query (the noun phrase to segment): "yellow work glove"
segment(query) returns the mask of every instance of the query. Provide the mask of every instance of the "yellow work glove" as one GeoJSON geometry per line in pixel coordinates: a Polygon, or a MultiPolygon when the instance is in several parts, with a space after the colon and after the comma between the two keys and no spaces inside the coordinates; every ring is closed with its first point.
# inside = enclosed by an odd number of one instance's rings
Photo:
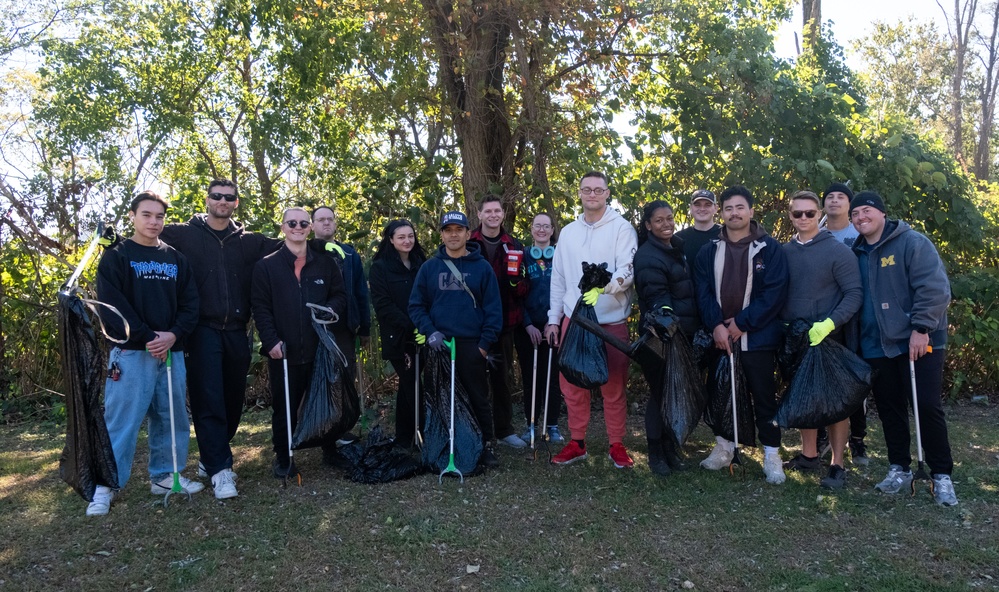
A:
{"type": "Polygon", "coordinates": [[[817,346],[836,328],[833,322],[829,317],[823,321],[815,322],[809,330],[808,335],[811,346],[817,346]]]}
{"type": "Polygon", "coordinates": [[[595,306],[596,303],[600,294],[604,293],[604,288],[592,288],[583,294],[582,298],[584,303],[591,306],[595,306]]]}
{"type": "Polygon", "coordinates": [[[424,345],[426,342],[426,336],[419,333],[417,329],[414,329],[415,340],[418,345],[424,345]]]}
{"type": "Polygon", "coordinates": [[[345,253],[343,249],[338,245],[334,242],[327,242],[324,249],[328,252],[337,252],[341,258],[341,259],[345,259],[345,253]]]}

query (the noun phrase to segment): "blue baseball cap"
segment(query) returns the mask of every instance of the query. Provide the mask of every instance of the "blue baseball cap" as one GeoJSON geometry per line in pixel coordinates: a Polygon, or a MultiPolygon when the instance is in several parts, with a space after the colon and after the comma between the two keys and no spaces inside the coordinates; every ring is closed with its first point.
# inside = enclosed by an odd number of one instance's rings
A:
{"type": "Polygon", "coordinates": [[[443,230],[447,225],[455,224],[468,229],[470,228],[468,219],[462,212],[456,211],[449,211],[442,216],[441,220],[440,229],[443,230]]]}

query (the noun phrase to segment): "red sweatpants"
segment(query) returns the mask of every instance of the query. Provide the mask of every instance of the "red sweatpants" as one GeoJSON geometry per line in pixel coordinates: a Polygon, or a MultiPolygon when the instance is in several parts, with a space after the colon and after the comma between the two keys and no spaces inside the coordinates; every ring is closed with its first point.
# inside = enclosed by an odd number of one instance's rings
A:
{"type": "MultiPolygon", "coordinates": [[[[609,381],[600,388],[604,401],[605,423],[609,444],[622,443],[626,428],[627,403],[625,389],[628,374],[629,358],[623,353],[609,345],[604,344],[608,360],[609,381]]],[[[568,413],[568,425],[571,437],[578,440],[585,440],[590,417],[591,391],[570,384],[561,373],[559,378],[568,413]]],[[[623,321],[615,324],[602,325],[607,331],[624,341],[629,340],[627,323],[623,321]]],[[[570,319],[566,317],[562,320],[561,335],[565,335],[570,319]]]]}

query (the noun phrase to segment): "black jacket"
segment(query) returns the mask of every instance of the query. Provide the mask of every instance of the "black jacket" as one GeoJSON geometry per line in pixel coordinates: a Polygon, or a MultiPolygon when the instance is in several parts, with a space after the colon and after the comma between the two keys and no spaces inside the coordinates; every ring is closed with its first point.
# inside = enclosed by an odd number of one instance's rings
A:
{"type": "Polygon", "coordinates": [[[268,357],[269,351],[282,340],[285,344],[288,363],[295,365],[313,362],[319,338],[313,329],[311,311],[305,303],[312,303],[332,308],[341,319],[332,328],[346,321],[346,292],[339,271],[331,258],[306,250],[306,262],[301,271],[301,279],[296,278],[294,271],[296,256],[285,247],[263,259],[254,268],[251,300],[254,319],[261,341],[261,355],[268,357]]]}
{"type": "Polygon", "coordinates": [[[694,287],[692,271],[684,254],[684,240],[674,235],[670,241],[672,248],[667,248],[660,239],[650,235],[647,240],[637,251],[634,258],[635,283],[642,317],[639,327],[644,327],[646,316],[649,312],[664,306],[670,307],[678,318],[683,332],[689,340],[701,325],[697,307],[697,295],[694,287]]]}
{"type": "Polygon", "coordinates": [[[200,298],[199,325],[224,330],[245,329],[250,317],[250,292],[254,265],[264,257],[280,248],[283,243],[279,240],[246,231],[241,224],[230,220],[228,233],[223,240],[207,225],[207,214],[197,214],[186,223],[166,225],[159,238],[186,256],[191,266],[200,298]]]}
{"type": "Polygon", "coordinates": [[[422,261],[411,261],[411,268],[407,268],[397,256],[383,256],[373,261],[369,270],[370,295],[380,330],[381,351],[383,358],[390,360],[402,358],[408,346],[412,350],[415,326],[409,316],[408,308],[410,296],[416,276],[422,261]]]}

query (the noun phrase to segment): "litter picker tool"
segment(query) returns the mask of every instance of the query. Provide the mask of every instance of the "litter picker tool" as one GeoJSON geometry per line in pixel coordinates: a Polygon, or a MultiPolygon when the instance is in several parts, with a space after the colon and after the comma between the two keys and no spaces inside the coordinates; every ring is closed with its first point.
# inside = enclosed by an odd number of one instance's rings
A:
{"type": "MultiPolygon", "coordinates": [[[[538,363],[538,346],[534,343],[533,350],[533,368],[531,388],[530,421],[529,427],[530,437],[530,449],[527,455],[527,460],[537,460],[537,450],[535,444],[535,428],[536,406],[536,398],[538,363]]],[[[542,430],[546,430],[546,426],[542,425],[542,430]]]]}
{"type": "Polygon", "coordinates": [[[171,447],[173,468],[171,489],[165,494],[163,502],[164,507],[168,507],[168,501],[171,495],[176,494],[184,494],[190,502],[192,494],[181,486],[177,455],[177,446],[174,414],[175,410],[172,377],[172,352],[168,349],[166,360],[166,368],[170,421],[171,447]]]}
{"type": "Polygon", "coordinates": [[[420,401],[420,388],[421,384],[420,361],[420,346],[417,344],[414,360],[415,369],[414,422],[414,445],[422,450],[423,444],[423,439],[420,430],[420,418],[421,414],[420,401]]]}
{"type": "Polygon", "coordinates": [[[552,460],[552,454],[549,444],[548,421],[548,411],[552,372],[553,352],[554,348],[549,345],[546,384],[546,388],[544,404],[541,441],[544,445],[548,454],[550,464],[552,460]]]}
{"type": "Polygon", "coordinates": [[[92,238],[81,260],[68,280],[63,286],[61,290],[69,290],[75,287],[77,282],[83,271],[89,263],[95,253],[101,237],[105,230],[105,226],[104,222],[99,222],[92,238]]]}
{"type": "Polygon", "coordinates": [[[302,482],[301,475],[294,463],[294,452],[292,448],[292,436],[291,413],[288,363],[285,344],[282,342],[282,356],[285,403],[288,451],[289,462],[288,469],[282,480],[283,487],[287,487],[289,479],[297,477],[298,485],[301,486],[302,482]]]}
{"type": "Polygon", "coordinates": [[[363,364],[361,358],[360,337],[355,338],[356,365],[356,369],[358,388],[358,392],[361,406],[360,429],[360,436],[363,437],[364,433],[368,428],[368,417],[366,401],[366,396],[364,390],[363,364]]]}
{"type": "MultiPolygon", "coordinates": [[[[736,375],[734,354],[730,351],[729,355],[732,410],[734,446],[733,456],[729,466],[730,475],[735,476],[735,466],[738,465],[744,478],[745,473],[745,468],[742,464],[739,452],[738,418],[737,405],[736,375]]],[[[730,347],[734,345],[730,340],[730,347]]]]}
{"type": "Polygon", "coordinates": [[[439,483],[442,483],[444,475],[452,473],[457,475],[461,483],[463,483],[463,476],[460,470],[458,470],[455,464],[454,445],[455,437],[454,433],[455,421],[455,397],[456,363],[456,347],[455,338],[453,337],[443,343],[448,346],[450,353],[451,368],[450,387],[450,412],[449,435],[449,465],[439,474],[439,483]]]}
{"type": "MultiPolygon", "coordinates": [[[[914,361],[910,358],[909,363],[910,385],[911,389],[916,438],[917,454],[917,471],[913,474],[913,478],[910,484],[911,490],[911,495],[915,496],[916,488],[916,480],[928,481],[931,493],[932,493],[934,488],[933,482],[930,476],[926,471],[924,465],[924,454],[921,439],[921,431],[918,402],[914,361]]],[[[928,346],[927,353],[932,352],[932,347],[928,346]]]]}

